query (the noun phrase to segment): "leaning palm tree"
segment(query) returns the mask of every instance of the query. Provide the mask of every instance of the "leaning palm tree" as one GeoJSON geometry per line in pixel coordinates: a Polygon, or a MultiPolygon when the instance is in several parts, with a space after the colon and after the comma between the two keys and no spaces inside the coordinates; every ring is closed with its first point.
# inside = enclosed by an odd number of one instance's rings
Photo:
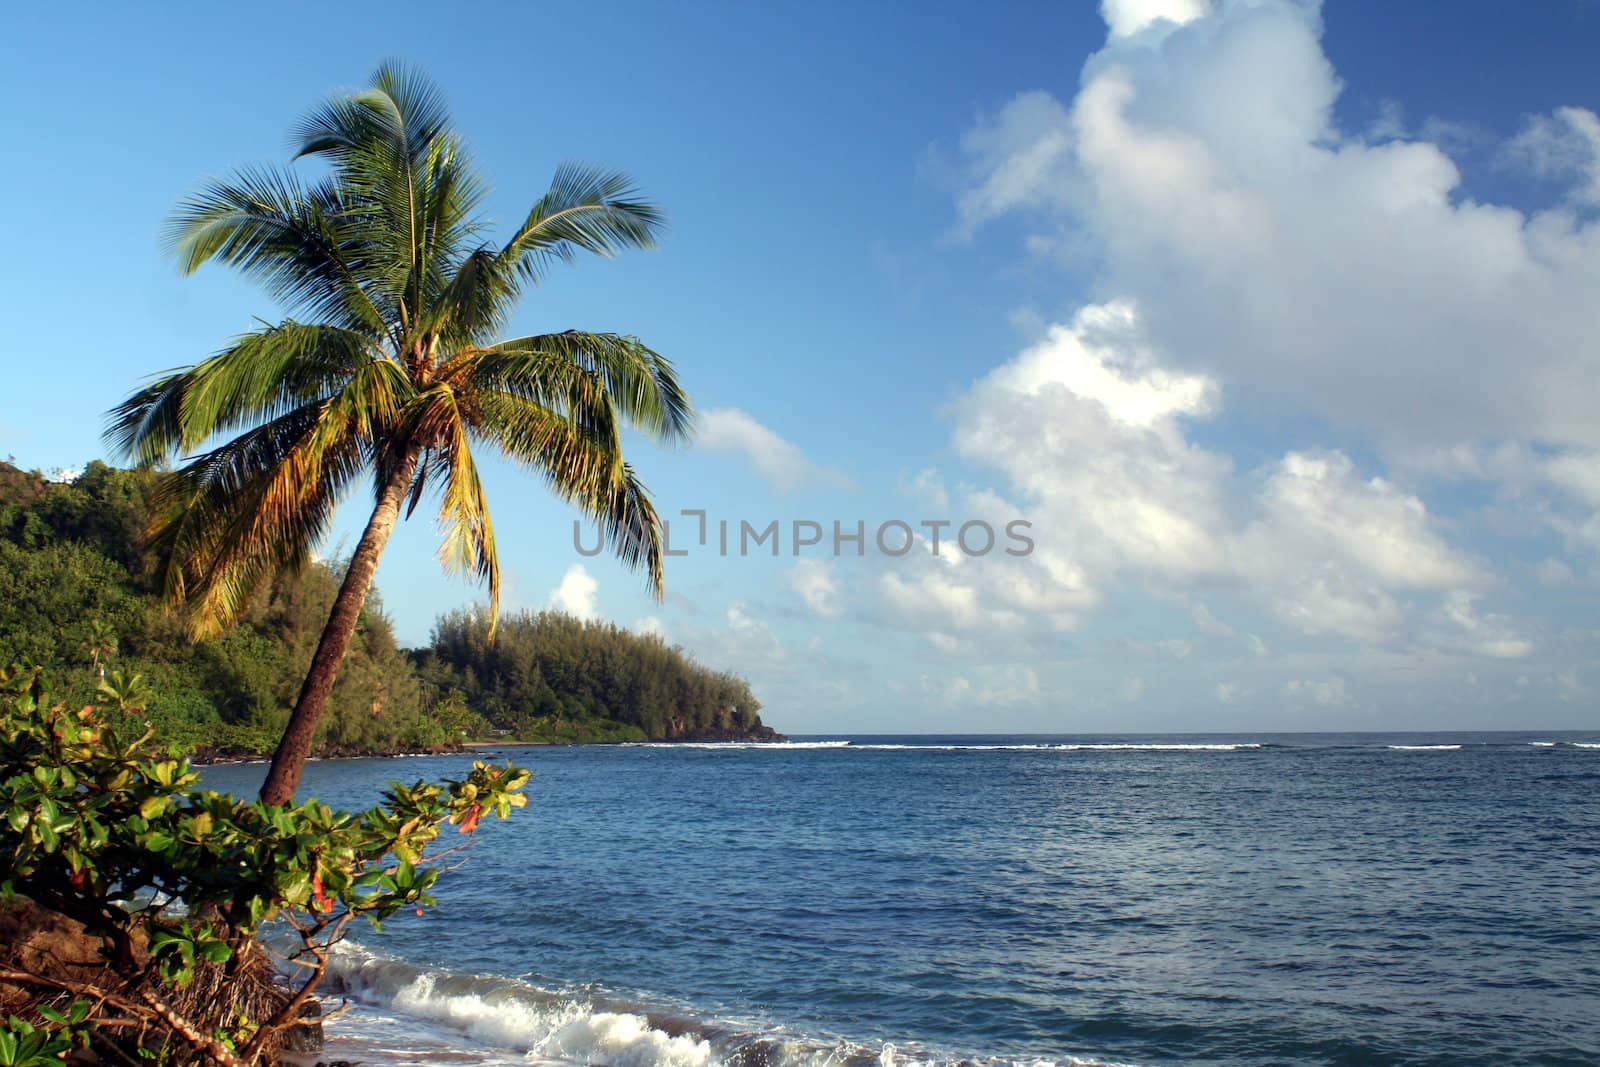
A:
{"type": "Polygon", "coordinates": [[[488,448],[530,471],[596,523],[623,562],[646,570],[652,593],[661,595],[661,527],[647,491],[624,459],[619,432],[626,423],[669,443],[687,438],[693,413],[668,361],[631,336],[574,331],[495,340],[525,287],[537,284],[548,267],[584,251],[605,255],[652,245],[663,218],[621,174],[565,163],[505,244],[491,244],[477,212],[484,190],[432,84],[416,70],[386,63],[366,91],[336,96],[310,113],[295,131],[300,153],[326,162],[327,175],[309,183],[282,169],[252,169],[209,185],[181,206],[170,225],[170,243],[185,273],[217,260],[263,282],[291,317],[242,336],[208,360],[158,376],[110,414],[108,442],[139,463],[181,462],[162,481],[149,534],[166,597],[185,606],[196,637],[226,626],[270,575],[305,563],[328,531],[336,506],[358,482],[371,479],[375,506],[353,553],[260,796],[270,804],[290,801],[385,544],[398,520],[430,493],[437,498],[443,564],[487,584],[492,620],[498,611],[499,571],[494,536],[474,449],[488,448]]]}

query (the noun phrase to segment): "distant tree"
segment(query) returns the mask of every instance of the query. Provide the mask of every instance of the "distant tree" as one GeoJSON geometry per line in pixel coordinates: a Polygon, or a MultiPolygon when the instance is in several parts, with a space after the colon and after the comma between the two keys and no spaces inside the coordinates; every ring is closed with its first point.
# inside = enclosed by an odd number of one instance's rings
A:
{"type": "Polygon", "coordinates": [[[669,363],[634,337],[575,331],[493,340],[522,294],[555,261],[651,246],[663,218],[619,173],[565,163],[507,242],[487,244],[478,210],[484,192],[433,84],[416,71],[385,64],[364,92],[334,97],[298,126],[299,155],[326,160],[332,174],[309,185],[287,171],[259,167],[210,185],[178,211],[171,228],[171,244],[186,273],[214,259],[258,279],[302,321],[291,318],[244,335],[208,360],[158,378],[114,410],[107,438],[123,453],[147,464],[189,459],[161,480],[152,532],[162,593],[188,606],[195,635],[214,634],[236,618],[269,575],[305,561],[327,531],[337,505],[362,477],[371,477],[376,504],[346,569],[260,796],[270,804],[290,801],[361,615],[378,559],[403,509],[408,516],[428,489],[438,494],[444,564],[480,578],[497,604],[500,577],[494,535],[472,446],[485,444],[527,468],[601,526],[611,547],[626,563],[646,568],[652,592],[661,593],[661,526],[648,494],[623,456],[620,432],[625,423],[667,442],[688,436],[692,408],[669,363]]]}
{"type": "Polygon", "coordinates": [[[153,695],[143,676],[137,673],[127,674],[119,670],[100,680],[96,690],[119,710],[125,713],[144,712],[149,705],[153,695]]]}
{"type": "Polygon", "coordinates": [[[759,716],[760,704],[743,678],[707,668],[655,636],[638,634],[608,623],[586,622],[560,612],[517,612],[500,619],[496,643],[488,644],[489,620],[482,612],[454,611],[437,619],[430,647],[415,654],[420,675],[438,692],[459,691],[466,705],[482,713],[492,725],[538,740],[608,739],[611,726],[630,730],[640,737],[665,740],[699,736],[763,736],[766,732],[759,716]]]}
{"type": "Polygon", "coordinates": [[[119,645],[116,631],[102,620],[94,619],[89,622],[89,633],[79,646],[90,656],[92,668],[100,680],[105,677],[105,661],[118,652],[119,645]]]}

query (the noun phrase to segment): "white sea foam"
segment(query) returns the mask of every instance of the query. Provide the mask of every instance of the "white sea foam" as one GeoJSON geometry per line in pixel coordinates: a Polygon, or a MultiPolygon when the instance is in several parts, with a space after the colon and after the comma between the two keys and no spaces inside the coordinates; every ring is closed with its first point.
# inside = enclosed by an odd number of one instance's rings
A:
{"type": "Polygon", "coordinates": [[[671,1034],[652,1026],[646,1015],[605,1006],[583,998],[564,996],[511,980],[455,975],[424,970],[399,961],[372,955],[351,944],[340,945],[329,972],[339,988],[361,1002],[371,1003],[404,1016],[462,1033],[488,1046],[516,1050],[531,1059],[606,1064],[616,1067],[704,1067],[712,1061],[711,1042],[693,1033],[671,1034]]]}
{"type": "Polygon", "coordinates": [[[854,743],[849,746],[854,751],[1033,751],[1049,749],[1056,746],[1046,744],[936,744],[924,745],[889,743],[854,743]]]}
{"type": "Polygon", "coordinates": [[[960,751],[1231,751],[1261,748],[1260,743],[1216,743],[1212,744],[1156,743],[1107,743],[1008,744],[966,744],[928,745],[876,743],[851,744],[851,750],[960,751]]]}
{"type": "Polygon", "coordinates": [[[1264,748],[1261,743],[1141,743],[1137,742],[1069,743],[1004,743],[921,744],[857,742],[842,739],[798,742],[628,742],[622,747],[751,750],[833,749],[855,751],[1104,751],[1233,751],[1264,748]]]}
{"type": "Polygon", "coordinates": [[[1600,749],[1600,742],[1572,742],[1574,747],[1590,749],[1600,749]]]}
{"type": "Polygon", "coordinates": [[[639,748],[742,750],[769,750],[824,749],[851,747],[851,742],[846,740],[799,741],[780,742],[624,742],[618,747],[639,748]]]}
{"type": "Polygon", "coordinates": [[[1116,750],[1139,751],[1234,751],[1258,749],[1264,746],[1258,743],[1069,743],[1058,745],[1053,747],[1065,750],[1116,750]]]}
{"type": "Polygon", "coordinates": [[[1528,743],[1535,747],[1553,747],[1557,746],[1558,742],[1550,741],[1534,741],[1528,743]]]}
{"type": "Polygon", "coordinates": [[[373,1066],[441,1060],[484,1067],[520,1064],[604,1064],[608,1067],[712,1067],[723,1064],[761,1064],[770,1067],[965,1067],[1128,1067],[1066,1055],[1056,1060],[955,1059],[908,1046],[867,1047],[853,1043],[808,1040],[780,1030],[722,1022],[697,1022],[676,1014],[654,1012],[639,1005],[555,992],[513,979],[463,975],[425,969],[345,943],[336,946],[323,995],[344,995],[356,1004],[356,1011],[328,1024],[329,1056],[347,1051],[373,1066]],[[464,1047],[462,1037],[479,1047],[464,1047]]]}
{"type": "Polygon", "coordinates": [[[1386,746],[1391,750],[1414,751],[1448,751],[1461,749],[1463,746],[1459,744],[1442,744],[1440,745],[1392,745],[1386,746]]]}

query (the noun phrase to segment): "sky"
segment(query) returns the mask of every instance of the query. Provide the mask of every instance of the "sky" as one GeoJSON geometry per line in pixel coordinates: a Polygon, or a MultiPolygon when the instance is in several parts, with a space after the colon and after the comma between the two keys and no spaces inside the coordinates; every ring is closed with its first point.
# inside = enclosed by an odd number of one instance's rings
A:
{"type": "MultiPolygon", "coordinates": [[[[1600,88],[1592,77],[1600,5],[1271,0],[1023,0],[997,5],[712,4],[274,5],[271,20],[243,6],[15,5],[0,17],[0,92],[7,130],[0,299],[8,329],[0,453],[28,468],[73,470],[100,456],[102,415],[153,372],[197,361],[280,310],[254,286],[217,268],[184,279],[162,249],[162,221],[199,182],[257,162],[288,163],[288,131],[301,113],[393,56],[420,64],[439,82],[493,192],[486,208],[504,233],[567,158],[625,169],[671,219],[659,249],[557,270],[513,317],[512,335],[575,327],[635,334],[672,360],[697,403],[697,439],[677,450],[630,438],[629,453],[672,525],[666,599],[658,603],[535,483],[501,464],[486,473],[510,609],[555,607],[653,633],[753,682],[767,721],[787,733],[1600,729],[1600,299],[1600,88]]],[[[434,527],[422,510],[392,540],[376,580],[403,641],[423,643],[439,613],[483,601],[483,591],[439,571],[434,527]]],[[[358,493],[324,552],[349,550],[364,518],[358,493]]]]}

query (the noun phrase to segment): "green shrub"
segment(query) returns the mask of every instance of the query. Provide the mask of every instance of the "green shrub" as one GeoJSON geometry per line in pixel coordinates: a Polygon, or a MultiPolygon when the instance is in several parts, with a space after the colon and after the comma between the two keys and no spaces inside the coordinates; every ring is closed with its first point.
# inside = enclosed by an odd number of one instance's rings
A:
{"type": "Polygon", "coordinates": [[[188,762],[158,749],[143,718],[91,704],[76,708],[56,699],[40,670],[0,671],[0,686],[7,698],[0,707],[0,898],[23,897],[79,923],[99,944],[113,981],[104,987],[7,966],[0,980],[37,990],[34,1020],[17,1019],[0,1027],[0,1056],[56,1056],[62,1040],[82,1042],[99,1017],[135,1020],[143,1053],[159,1061],[257,1065],[291,1027],[327,966],[330,948],[356,918],[377,924],[404,908],[423,909],[435,903],[431,890],[439,873],[437,839],[447,823],[470,835],[484,814],[502,818],[525,803],[526,770],[477,762],[465,779],[391,786],[380,805],[359,814],[339,813],[312,799],[274,807],[203,789],[188,762]],[[268,919],[279,919],[294,933],[291,957],[304,966],[290,990],[265,1013],[242,1014],[227,984],[244,980],[243,963],[261,948],[255,934],[268,919]],[[183,997],[199,975],[219,984],[223,996],[183,997]]]}

